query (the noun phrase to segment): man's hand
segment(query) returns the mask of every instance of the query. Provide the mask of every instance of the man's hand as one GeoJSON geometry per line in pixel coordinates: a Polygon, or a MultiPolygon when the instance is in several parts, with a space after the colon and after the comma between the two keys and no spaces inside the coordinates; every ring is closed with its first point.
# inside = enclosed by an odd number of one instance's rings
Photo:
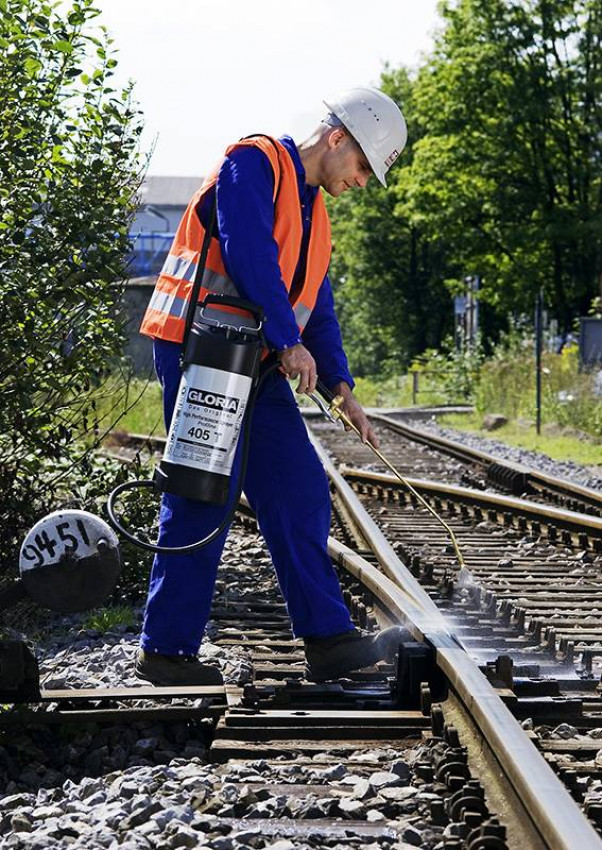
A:
{"type": "Polygon", "coordinates": [[[299,393],[310,393],[315,392],[317,376],[317,370],[315,360],[306,348],[300,343],[295,345],[279,353],[280,371],[288,377],[292,379],[299,377],[299,382],[295,392],[299,393]]]}
{"type": "MultiPolygon", "coordinates": [[[[377,448],[380,446],[379,441],[361,405],[355,398],[349,385],[344,381],[332,388],[334,393],[343,397],[344,401],[340,408],[360,432],[363,443],[369,442],[377,448]]],[[[348,426],[345,426],[347,430],[350,430],[348,426]]]]}

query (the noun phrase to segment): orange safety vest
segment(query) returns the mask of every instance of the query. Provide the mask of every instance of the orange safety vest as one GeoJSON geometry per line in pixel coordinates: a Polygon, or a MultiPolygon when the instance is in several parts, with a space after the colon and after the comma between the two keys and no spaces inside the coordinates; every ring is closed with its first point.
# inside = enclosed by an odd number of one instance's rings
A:
{"type": "MultiPolygon", "coordinates": [[[[192,198],[182,218],[143,319],[140,332],[145,335],[178,342],[183,340],[187,310],[205,231],[197,213],[197,207],[206,194],[215,192],[219,166],[192,198]]],[[[273,236],[278,246],[278,258],[282,279],[289,293],[299,259],[303,229],[296,171],[289,153],[279,141],[263,136],[256,136],[237,142],[226,150],[226,156],[241,145],[255,145],[267,155],[274,172],[274,202],[275,208],[273,236]]],[[[329,221],[322,195],[318,191],[313,206],[311,232],[307,255],[305,281],[290,301],[300,332],[307,324],[329,265],[331,249],[331,233],[329,221]]],[[[210,244],[199,296],[201,302],[209,292],[239,296],[236,287],[225,271],[218,238],[212,237],[210,244]]],[[[211,317],[217,317],[217,311],[211,308],[211,317]]]]}

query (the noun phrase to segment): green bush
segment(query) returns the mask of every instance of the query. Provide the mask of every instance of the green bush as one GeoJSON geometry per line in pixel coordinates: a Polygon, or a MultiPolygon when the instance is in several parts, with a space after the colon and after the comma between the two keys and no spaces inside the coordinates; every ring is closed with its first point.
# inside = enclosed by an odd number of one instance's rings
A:
{"type": "MultiPolygon", "coordinates": [[[[504,340],[496,349],[492,358],[485,362],[480,371],[474,398],[476,411],[481,414],[489,412],[502,413],[510,419],[524,418],[532,420],[536,417],[536,377],[533,339],[528,336],[504,340]]],[[[542,418],[545,423],[552,423],[580,430],[595,437],[602,437],[602,400],[593,393],[594,378],[591,373],[579,371],[579,360],[577,346],[563,348],[562,353],[544,352],[542,358],[542,418]]]]}
{"type": "Polygon", "coordinates": [[[96,427],[94,392],[122,347],[124,335],[117,317],[125,260],[129,250],[128,232],[140,179],[138,140],[141,124],[129,90],[117,91],[110,85],[116,64],[106,32],[91,23],[99,13],[90,0],[54,5],[37,0],[0,0],[0,301],[3,318],[3,355],[0,367],[0,456],[0,488],[3,494],[0,528],[0,565],[13,563],[22,534],[42,513],[56,506],[57,488],[83,453],[77,439],[96,427]]]}

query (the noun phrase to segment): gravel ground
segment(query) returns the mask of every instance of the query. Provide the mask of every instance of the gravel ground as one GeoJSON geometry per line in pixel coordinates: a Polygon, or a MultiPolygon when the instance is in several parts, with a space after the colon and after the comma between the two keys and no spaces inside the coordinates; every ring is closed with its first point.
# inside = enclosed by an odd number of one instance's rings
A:
{"type": "Polygon", "coordinates": [[[595,490],[602,489],[602,444],[600,448],[600,465],[596,467],[583,466],[570,461],[562,462],[553,460],[544,454],[526,449],[510,446],[492,438],[486,438],[467,432],[438,425],[435,420],[412,420],[412,426],[422,429],[470,447],[493,455],[500,459],[520,464],[553,476],[561,478],[595,490]]]}
{"type": "Polygon", "coordinates": [[[272,850],[304,850],[311,847],[344,850],[361,847],[406,850],[411,847],[435,848],[458,827],[431,824],[430,803],[441,798],[434,785],[412,775],[411,762],[423,756],[424,747],[417,746],[410,756],[390,748],[352,753],[348,765],[313,766],[310,757],[301,757],[296,765],[281,765],[264,761],[230,761],[225,765],[205,764],[198,758],[175,758],[165,765],[152,765],[141,758],[138,764],[97,777],[88,777],[35,793],[19,792],[3,797],[0,819],[1,847],[32,850],[118,848],[136,849],[193,847],[226,850],[263,847],[272,850]],[[336,827],[319,825],[320,818],[340,818],[336,827]],[[295,828],[287,828],[278,820],[295,817],[295,828]],[[365,759],[382,764],[381,768],[363,766],[365,759]],[[361,828],[373,827],[372,834],[361,838],[361,828]],[[267,785],[278,783],[276,796],[267,785]]]}
{"type": "MultiPolygon", "coordinates": [[[[414,771],[413,763],[430,759],[426,746],[418,742],[408,750],[399,751],[387,746],[355,751],[344,766],[337,757],[320,752],[313,756],[300,751],[294,763],[279,760],[230,761],[223,765],[209,762],[210,722],[148,722],[108,726],[91,723],[54,728],[9,729],[0,732],[0,847],[18,850],[100,850],[195,847],[216,850],[317,850],[350,850],[357,848],[404,850],[417,846],[434,850],[459,827],[431,817],[431,803],[441,800],[446,788],[414,771]],[[339,822],[334,828],[319,823],[334,818],[339,822]]],[[[35,645],[44,688],[69,688],[140,685],[132,670],[139,637],[134,629],[120,625],[105,633],[81,628],[82,617],[58,617],[46,638],[35,645]]],[[[240,575],[243,564],[254,588],[273,595],[278,591],[267,589],[271,566],[257,536],[235,528],[229,539],[217,586],[220,600],[243,600],[251,591],[240,575]]],[[[227,683],[242,684],[252,679],[252,662],[243,649],[218,646],[211,642],[217,630],[211,623],[200,653],[202,660],[219,665],[227,683]]]]}
{"type": "MultiPolygon", "coordinates": [[[[37,654],[40,665],[40,679],[46,689],[109,687],[137,687],[142,683],[134,676],[134,663],[139,641],[138,635],[121,626],[116,626],[113,630],[102,634],[93,629],[79,630],[74,637],[68,635],[47,641],[42,648],[37,647],[37,654]]],[[[199,656],[203,662],[217,666],[221,671],[227,684],[241,685],[252,680],[253,673],[251,661],[245,650],[234,647],[215,646],[209,638],[204,641],[199,656]]]]}

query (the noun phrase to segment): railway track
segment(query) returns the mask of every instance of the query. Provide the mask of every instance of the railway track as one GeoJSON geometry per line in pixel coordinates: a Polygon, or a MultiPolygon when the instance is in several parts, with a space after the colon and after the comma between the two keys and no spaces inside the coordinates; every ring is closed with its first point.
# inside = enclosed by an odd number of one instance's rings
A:
{"type": "MultiPolygon", "coordinates": [[[[440,534],[385,476],[357,470],[342,475],[322,452],[333,483],[337,528],[329,549],[340,570],[347,601],[358,624],[369,629],[403,621],[416,640],[408,642],[396,668],[381,665],[337,683],[315,684],[305,682],[302,647],[292,636],[282,600],[267,576],[268,560],[252,539],[255,563],[242,574],[237,563],[221,567],[212,638],[218,647],[245,646],[254,668],[253,683],[183,692],[144,688],[113,692],[44,692],[37,709],[21,709],[11,721],[28,724],[52,717],[54,722],[125,722],[128,704],[135,720],[203,724],[212,771],[196,774],[204,789],[191,821],[207,835],[261,834],[268,842],[278,838],[314,846],[354,846],[359,843],[455,848],[602,847],[598,832],[602,801],[588,793],[602,771],[596,764],[597,738],[588,733],[602,725],[602,707],[596,679],[597,629],[577,633],[568,607],[553,633],[545,621],[559,591],[582,612],[596,612],[599,524],[595,516],[565,516],[565,526],[548,505],[545,544],[549,558],[536,549],[543,520],[508,498],[502,507],[462,502],[458,494],[437,495],[466,552],[468,570],[460,576],[440,534]],[[574,661],[581,663],[581,677],[575,674],[574,661]]],[[[253,531],[253,519],[243,508],[243,521],[253,531]]]]}
{"type": "MultiPolygon", "coordinates": [[[[602,492],[588,488],[494,456],[413,426],[407,421],[376,413],[371,415],[384,452],[405,477],[415,477],[462,485],[477,489],[502,492],[569,510],[594,516],[602,517],[602,492]]],[[[345,457],[347,465],[381,471],[387,471],[369,450],[358,441],[349,441],[345,448],[345,457]]],[[[323,441],[327,449],[337,441],[337,431],[312,412],[308,419],[314,431],[323,441]]]]}
{"type": "MultiPolygon", "coordinates": [[[[403,494],[396,479],[387,475],[342,467],[344,479],[322,449],[322,458],[336,484],[335,500],[342,536],[349,539],[355,492],[360,493],[361,505],[385,532],[388,545],[392,545],[433,600],[470,655],[492,681],[508,686],[504,699],[518,718],[531,728],[539,747],[572,793],[598,824],[600,816],[599,797],[588,798],[587,789],[600,782],[600,766],[595,763],[598,749],[595,729],[600,728],[600,636],[598,630],[602,585],[599,580],[602,525],[598,519],[517,500],[498,497],[422,480],[414,483],[444,515],[460,541],[468,569],[460,571],[442,528],[408,495],[403,494]]],[[[347,457],[345,434],[330,434],[329,449],[347,457]]],[[[356,546],[366,545],[357,529],[350,534],[356,546]]]]}

